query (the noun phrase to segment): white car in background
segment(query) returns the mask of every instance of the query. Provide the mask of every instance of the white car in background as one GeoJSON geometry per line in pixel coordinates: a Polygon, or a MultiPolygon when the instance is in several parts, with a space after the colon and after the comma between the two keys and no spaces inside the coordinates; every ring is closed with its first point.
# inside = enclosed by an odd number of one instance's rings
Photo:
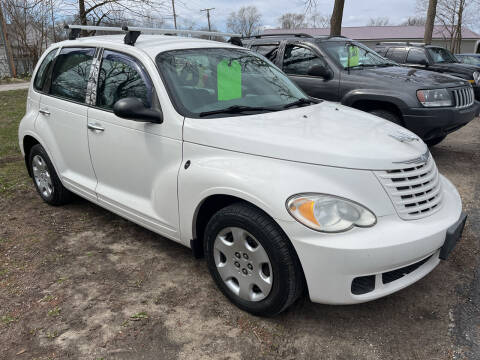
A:
{"type": "Polygon", "coordinates": [[[52,45],[38,62],[28,93],[27,110],[19,129],[19,140],[28,170],[42,199],[52,205],[66,204],[74,193],[153,231],[193,249],[195,255],[205,255],[211,275],[221,291],[240,308],[257,315],[274,315],[284,310],[307,290],[311,301],[332,304],[350,304],[368,301],[393,293],[419,280],[446,258],[461,235],[465,221],[460,198],[454,186],[439,173],[426,145],[412,133],[392,123],[366,113],[336,104],[309,98],[277,68],[251,51],[230,44],[198,39],[153,35],[138,35],[129,30],[125,43],[122,36],[99,36],[65,41],[52,45]]]}

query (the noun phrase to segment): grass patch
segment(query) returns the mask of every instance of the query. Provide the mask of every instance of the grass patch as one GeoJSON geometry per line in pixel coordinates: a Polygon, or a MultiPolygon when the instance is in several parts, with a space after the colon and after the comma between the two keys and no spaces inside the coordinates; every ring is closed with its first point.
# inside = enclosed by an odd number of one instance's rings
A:
{"type": "Polygon", "coordinates": [[[30,182],[23,160],[18,142],[18,128],[20,121],[25,113],[27,90],[18,90],[14,91],[0,92],[0,107],[2,110],[0,113],[0,195],[5,195],[12,194],[19,190],[25,189],[30,182]]]}
{"type": "Polygon", "coordinates": [[[148,316],[146,312],[140,312],[131,316],[130,317],[131,320],[136,321],[144,319],[148,319],[148,316]]]}
{"type": "Polygon", "coordinates": [[[57,307],[54,308],[48,311],[48,316],[53,316],[55,317],[60,315],[61,309],[61,308],[57,306],[57,307]]]}

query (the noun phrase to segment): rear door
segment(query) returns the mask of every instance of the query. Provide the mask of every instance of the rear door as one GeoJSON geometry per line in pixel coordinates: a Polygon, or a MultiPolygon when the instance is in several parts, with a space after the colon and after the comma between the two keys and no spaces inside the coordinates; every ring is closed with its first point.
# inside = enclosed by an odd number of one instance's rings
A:
{"type": "Polygon", "coordinates": [[[87,198],[96,199],[95,191],[96,179],[90,159],[87,132],[87,108],[86,104],[87,86],[96,49],[75,47],[76,48],[62,48],[55,59],[44,93],[41,97],[39,114],[35,127],[50,155],[63,184],[67,187],[87,198]]]}
{"type": "Polygon", "coordinates": [[[135,221],[150,229],[158,232],[173,239],[179,239],[177,187],[177,176],[182,159],[182,150],[181,133],[176,139],[168,136],[167,130],[172,121],[165,114],[163,124],[146,123],[119,118],[113,112],[114,102],[127,97],[137,97],[147,106],[159,109],[159,102],[151,79],[141,62],[132,56],[109,50],[104,50],[100,67],[95,99],[88,112],[88,137],[91,157],[98,183],[96,190],[99,202],[110,209],[135,221]]]}
{"type": "Polygon", "coordinates": [[[338,101],[339,81],[334,75],[334,72],[323,57],[314,49],[302,44],[287,44],[284,49],[283,54],[282,70],[310,96],[321,99],[333,101],[338,101]],[[308,74],[310,68],[317,65],[320,65],[330,69],[333,76],[328,79],[318,76],[313,76],[308,74]]]}

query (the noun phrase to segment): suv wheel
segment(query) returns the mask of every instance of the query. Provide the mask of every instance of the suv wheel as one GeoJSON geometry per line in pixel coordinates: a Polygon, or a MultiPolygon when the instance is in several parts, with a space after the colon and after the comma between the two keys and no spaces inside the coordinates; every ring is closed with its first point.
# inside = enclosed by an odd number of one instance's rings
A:
{"type": "Polygon", "coordinates": [[[425,144],[426,143],[428,147],[432,147],[438,144],[443,141],[446,137],[446,135],[444,136],[442,136],[428,140],[425,140],[425,144]]]}
{"type": "Polygon", "coordinates": [[[382,109],[375,109],[377,110],[373,110],[369,111],[370,114],[375,115],[382,118],[392,122],[398,125],[403,126],[400,117],[396,114],[394,112],[382,109]]]}
{"type": "Polygon", "coordinates": [[[260,210],[243,203],[236,203],[220,210],[211,219],[207,225],[205,232],[205,252],[209,270],[215,282],[224,295],[240,308],[255,315],[272,316],[279,313],[288,307],[302,294],[304,287],[304,279],[299,261],[289,240],[276,223],[260,210]]]}
{"type": "Polygon", "coordinates": [[[62,184],[44,148],[38,143],[37,145],[33,146],[29,155],[29,160],[30,172],[32,175],[33,181],[38,193],[44,201],[52,205],[61,205],[70,201],[72,195],[62,184]]]}

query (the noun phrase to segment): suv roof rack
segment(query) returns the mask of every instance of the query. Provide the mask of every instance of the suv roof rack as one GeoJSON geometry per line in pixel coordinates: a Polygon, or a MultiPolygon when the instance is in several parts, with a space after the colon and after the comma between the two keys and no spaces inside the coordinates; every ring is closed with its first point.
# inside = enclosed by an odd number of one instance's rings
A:
{"type": "Polygon", "coordinates": [[[425,46],[430,45],[425,43],[419,42],[412,42],[406,41],[408,42],[404,42],[398,41],[400,42],[379,42],[375,45],[402,45],[411,46],[409,45],[418,46],[425,46]]]}
{"type": "Polygon", "coordinates": [[[242,46],[241,38],[240,34],[204,31],[183,30],[173,29],[163,29],[139,27],[130,27],[128,26],[118,27],[98,26],[84,25],[65,25],[65,29],[69,29],[69,40],[74,40],[79,37],[81,30],[94,31],[100,31],[119,32],[125,34],[124,43],[133,46],[141,33],[145,33],[163,35],[177,35],[206,36],[221,36],[230,37],[229,42],[235,45],[242,46]]]}
{"type": "Polygon", "coordinates": [[[246,39],[255,38],[259,39],[265,37],[279,37],[284,36],[301,37],[312,38],[314,37],[310,35],[305,33],[276,33],[274,34],[263,34],[255,35],[247,37],[242,37],[242,39],[246,39]]]}

